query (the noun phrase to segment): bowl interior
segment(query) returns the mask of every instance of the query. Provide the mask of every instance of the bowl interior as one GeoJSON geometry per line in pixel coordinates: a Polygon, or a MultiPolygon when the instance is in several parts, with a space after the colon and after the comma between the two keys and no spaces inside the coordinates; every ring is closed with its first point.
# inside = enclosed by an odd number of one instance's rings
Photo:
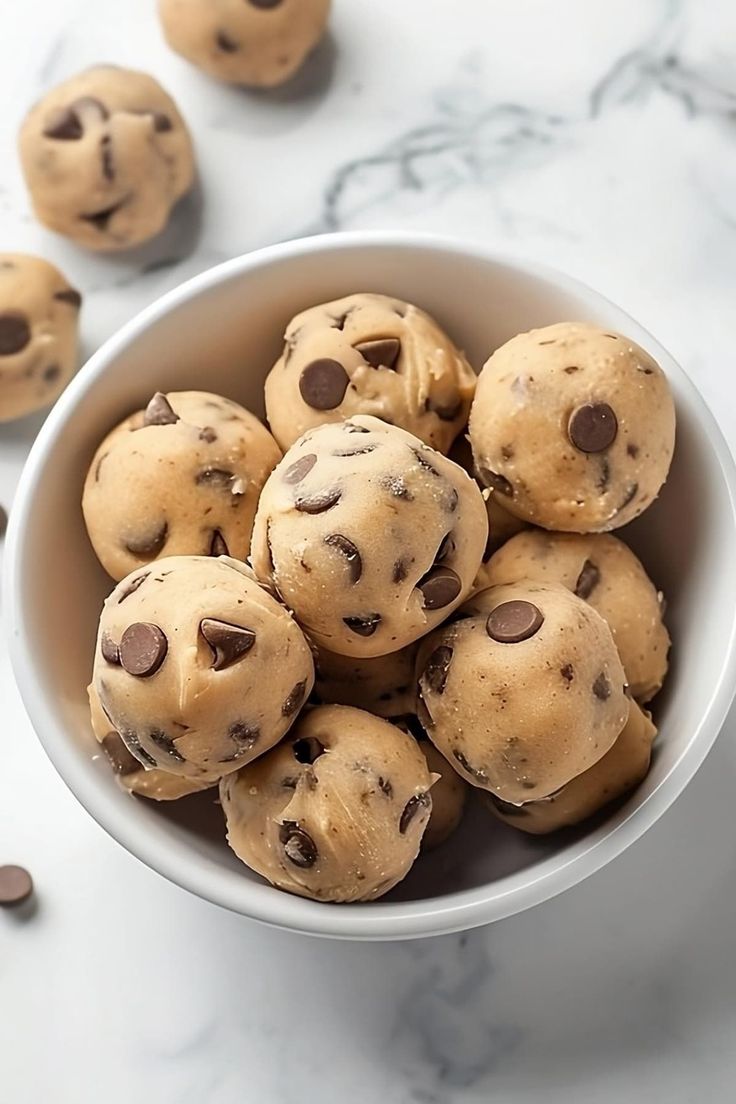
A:
{"type": "Polygon", "coordinates": [[[736,594],[734,510],[720,452],[708,441],[714,427],[688,381],[663,350],[627,316],[589,290],[547,272],[436,243],[376,240],[359,243],[324,239],[265,251],[214,270],[154,306],[101,350],[59,402],[37,442],[18,501],[12,579],[16,664],[28,709],[49,753],[73,789],[102,824],[149,863],[195,891],[245,913],[306,930],[386,936],[395,917],[406,919],[405,935],[420,933],[419,916],[434,916],[432,931],[464,926],[463,908],[486,904],[473,923],[521,908],[529,889],[604,844],[666,784],[679,790],[675,775],[699,738],[708,744],[716,732],[702,731],[730,655],[736,594]],[[679,411],[675,464],[660,498],[641,519],[619,534],[631,542],[668,600],[667,619],[675,642],[669,685],[653,707],[660,734],[651,775],[627,802],[583,828],[539,842],[500,824],[475,804],[455,838],[436,853],[420,859],[408,878],[387,898],[371,906],[332,907],[291,899],[262,884],[227,849],[215,790],[168,806],[131,798],[118,787],[96,748],[88,723],[86,693],[98,615],[111,583],[97,563],[86,538],[80,507],[83,478],[99,440],[117,420],[144,404],[154,390],[196,388],[221,392],[263,415],[262,384],[279,351],[285,324],[294,313],[317,302],[363,290],[381,291],[416,302],[440,320],[478,370],[492,349],[518,332],[563,319],[589,320],[626,333],[650,350],[669,374],[679,411]]]}

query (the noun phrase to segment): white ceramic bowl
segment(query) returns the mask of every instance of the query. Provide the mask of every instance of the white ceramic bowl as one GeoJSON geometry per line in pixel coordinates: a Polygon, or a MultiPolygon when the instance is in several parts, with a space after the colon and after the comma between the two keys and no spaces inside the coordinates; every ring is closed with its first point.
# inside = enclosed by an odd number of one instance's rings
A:
{"type": "Polygon", "coordinates": [[[62,395],[37,438],[21,480],[8,534],[5,599],[13,665],[28,713],[51,760],[84,807],[123,846],[166,877],[206,899],[258,920],[301,932],[360,939],[399,939],[469,928],[513,914],[563,891],[609,862],[657,820],[688,783],[714,741],[732,699],[735,681],[736,571],[735,469],[727,447],[706,405],[677,364],[635,321],[591,290],[549,269],[501,257],[479,247],[431,237],[391,233],[335,235],[278,245],[228,262],[191,280],[144,311],[101,348],[62,395]],[[86,693],[99,609],[110,585],[88,544],[79,507],[84,476],[95,447],[109,427],[149,398],[153,390],[197,388],[220,391],[262,414],[262,382],[279,351],[285,322],[298,311],[315,303],[363,290],[375,290],[414,301],[436,316],[479,368],[493,348],[520,331],[564,319],[587,320],[627,334],[649,350],[669,375],[679,412],[676,456],[668,483],[658,501],[626,533],[668,598],[668,621],[675,641],[669,683],[654,708],[661,733],[649,778],[626,802],[582,829],[541,841],[528,838],[473,807],[453,842],[417,863],[407,879],[386,899],[370,905],[328,906],[281,893],[251,874],[226,848],[220,811],[210,793],[166,806],[131,798],[118,787],[89,730],[86,693]]]}

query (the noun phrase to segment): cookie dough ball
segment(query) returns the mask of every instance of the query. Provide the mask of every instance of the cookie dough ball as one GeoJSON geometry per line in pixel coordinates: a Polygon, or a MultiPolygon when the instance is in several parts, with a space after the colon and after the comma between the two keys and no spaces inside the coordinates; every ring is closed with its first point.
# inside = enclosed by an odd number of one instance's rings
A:
{"type": "Polygon", "coordinates": [[[255,572],[262,581],[273,585],[310,637],[321,649],[362,658],[397,652],[443,621],[470,591],[486,543],[487,525],[484,503],[476,484],[456,465],[403,430],[371,417],[357,416],[348,422],[323,426],[307,434],[290,449],[265,484],[254,523],[251,556],[255,572]]]}
{"type": "Polygon", "coordinates": [[[625,337],[582,323],[560,323],[514,337],[491,356],[479,378],[469,426],[476,471],[485,485],[497,491],[510,513],[544,528],[576,532],[608,531],[624,525],[640,514],[655,499],[668,474],[674,446],[676,411],[665,374],[647,353],[625,337]]]}
{"type": "Polygon", "coordinates": [[[430,773],[438,777],[432,787],[432,809],[427,827],[422,840],[422,851],[432,850],[444,843],[457,829],[464,814],[469,787],[436,748],[426,739],[418,743],[430,773]]]}
{"type": "Polygon", "coordinates": [[[445,453],[466,423],[477,378],[464,357],[429,315],[413,305],[381,295],[366,293],[351,296],[306,310],[287,324],[284,352],[266,379],[265,393],[268,424],[284,450],[307,430],[324,423],[341,421],[358,413],[369,414],[406,429],[431,446],[445,453]]]}
{"type": "Polygon", "coordinates": [[[643,703],[649,701],[662,686],[667,670],[667,655],[671,640],[663,621],[664,596],[653,585],[635,554],[618,538],[605,534],[587,535],[553,534],[535,529],[517,535],[495,554],[485,568],[484,574],[488,585],[516,583],[525,579],[544,584],[561,584],[589,603],[609,625],[621,659],[632,696],[643,703]]]}
{"type": "Polygon", "coordinates": [[[517,805],[504,802],[488,793],[489,806],[497,817],[512,826],[532,834],[543,834],[576,824],[588,818],[611,802],[632,790],[646,777],[650,766],[652,745],[657,732],[649,714],[632,701],[627,723],[610,750],[593,766],[553,794],[540,800],[517,805]]]}
{"type": "Polygon", "coordinates": [[[390,718],[403,716],[414,711],[416,694],[414,676],[416,655],[418,644],[414,643],[389,655],[363,659],[340,655],[320,649],[316,664],[315,699],[324,703],[355,706],[382,717],[390,718]]]}
{"type": "Polygon", "coordinates": [[[0,253],[0,422],[23,416],[54,401],[67,384],[77,366],[78,315],[82,300],[79,292],[71,286],[59,270],[45,260],[31,255],[0,253]]]}
{"type": "Polygon", "coordinates": [[[608,625],[589,605],[562,587],[526,583],[485,590],[481,610],[473,598],[462,611],[465,618],[443,627],[424,641],[418,655],[420,717],[432,742],[468,782],[516,804],[547,796],[596,763],[611,748],[628,718],[629,700],[624,691],[625,677],[608,625]]]}
{"type": "Polygon", "coordinates": [[[257,418],[232,401],[206,392],[155,393],[145,410],[136,412],[111,431],[96,451],[85,482],[82,505],[89,538],[100,561],[112,578],[118,580],[142,565],[165,555],[230,555],[241,560],[247,556],[259,494],[281,454],[274,440],[257,418]]]}
{"type": "Polygon", "coordinates": [[[281,84],[294,75],[324,34],[330,7],[330,0],[198,0],[159,0],[159,14],[164,34],[171,48],[203,71],[222,81],[249,86],[272,87],[281,84]]]}
{"type": "Polygon", "coordinates": [[[111,66],[102,66],[87,70],[57,86],[32,107],[21,126],[19,148],[23,171],[37,217],[45,226],[93,250],[110,251],[126,249],[152,238],[165,227],[174,204],[191,188],[194,178],[194,154],[187,127],[173,100],[153,78],[144,73],[111,66]]]}
{"type": "Polygon", "coordinates": [[[170,557],[131,574],[112,591],[103,608],[95,654],[93,684],[105,713],[132,755],[145,766],[200,780],[216,780],[267,751],[287,732],[313,685],[313,663],[310,648],[292,617],[253,577],[246,565],[224,556],[217,558],[170,557]]]}
{"type": "Polygon", "coordinates": [[[343,706],[322,706],[304,713],[287,740],[267,755],[221,782],[220,794],[228,829],[228,843],[243,862],[280,889],[319,900],[340,902],[372,900],[386,893],[404,877],[416,858],[432,807],[430,789],[433,779],[415,740],[388,722],[360,710],[343,706]]]}
{"type": "Polygon", "coordinates": [[[88,689],[91,725],[94,734],[121,785],[130,792],[157,801],[171,801],[209,788],[214,782],[191,779],[159,769],[147,768],[128,751],[120,736],[106,716],[93,684],[88,689]]]}

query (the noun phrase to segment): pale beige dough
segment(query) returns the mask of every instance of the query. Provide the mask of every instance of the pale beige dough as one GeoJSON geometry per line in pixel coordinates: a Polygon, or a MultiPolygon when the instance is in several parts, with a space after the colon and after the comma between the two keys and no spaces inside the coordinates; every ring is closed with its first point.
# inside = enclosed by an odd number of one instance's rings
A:
{"type": "Polygon", "coordinates": [[[127,418],[104,438],[92,461],[85,483],[82,506],[88,533],[99,560],[112,577],[119,580],[137,567],[163,556],[228,554],[244,560],[248,552],[254,516],[262,486],[282,454],[273,439],[256,417],[231,400],[205,392],[171,392],[164,396],[157,394],[147,408],[127,418]]]}
{"type": "Polygon", "coordinates": [[[406,875],[417,856],[432,807],[430,792],[433,778],[415,740],[385,720],[354,708],[332,705],[305,711],[285,742],[239,772],[222,779],[220,791],[230,846],[244,863],[279,888],[317,900],[341,902],[372,900],[386,893],[406,875]]]}
{"type": "Polygon", "coordinates": [[[159,0],[159,14],[164,34],[171,48],[203,71],[222,81],[249,86],[271,87],[281,84],[294,75],[324,34],[330,9],[330,0],[159,0]]]}
{"type": "Polygon", "coordinates": [[[284,352],[266,379],[266,412],[272,432],[285,450],[308,429],[327,422],[339,422],[356,414],[368,414],[404,428],[434,448],[446,453],[467,420],[477,377],[463,355],[429,315],[413,305],[378,294],[362,293],[311,308],[294,317],[286,328],[284,352]]]}
{"type": "Polygon", "coordinates": [[[363,659],[331,653],[323,649],[319,650],[316,665],[315,696],[321,703],[351,705],[386,718],[399,717],[414,712],[416,693],[414,673],[417,643],[384,656],[363,659]]]}
{"type": "Polygon", "coordinates": [[[639,515],[656,497],[669,472],[675,440],[675,407],[666,377],[650,355],[627,338],[587,324],[564,322],[519,335],[495,351],[481,371],[470,417],[469,430],[476,471],[482,482],[497,491],[505,508],[523,520],[550,529],[577,532],[606,531],[620,527],[639,515]]]}
{"type": "Polygon", "coordinates": [[[78,318],[82,299],[80,294],[57,268],[39,257],[24,254],[0,253],[0,422],[23,416],[54,401],[69,381],[77,366],[78,318]]]}
{"type": "Polygon", "coordinates": [[[104,604],[95,653],[93,683],[104,711],[131,753],[145,765],[199,780],[215,780],[267,751],[286,733],[313,687],[313,662],[309,645],[288,611],[254,579],[247,565],[224,556],[217,558],[189,556],[165,558],[135,572],[118,584],[104,604]]]}
{"type": "Polygon", "coordinates": [[[556,534],[530,529],[514,537],[497,552],[485,567],[484,574],[487,585],[516,583],[526,579],[545,584],[561,584],[587,601],[609,625],[621,659],[632,696],[643,703],[649,701],[662,686],[667,670],[667,660],[670,638],[663,621],[663,595],[655,589],[639,559],[620,539],[606,534],[584,535],[556,534]]]}
{"type": "Polygon", "coordinates": [[[126,249],[152,238],[165,227],[174,204],[192,187],[195,172],[193,148],[187,127],[174,102],[154,78],[145,73],[106,65],[86,70],[55,87],[30,109],[20,129],[19,150],[23,171],[37,217],[44,225],[88,248],[105,252],[126,249]]]}
{"type": "Polygon", "coordinates": [[[479,488],[462,469],[406,432],[372,417],[356,416],[346,423],[318,427],[292,446],[266,482],[255,519],[251,553],[254,570],[262,581],[273,585],[307,633],[321,649],[362,658],[387,654],[403,648],[443,621],[470,592],[487,538],[487,515],[479,488]]]}
{"type": "Polygon", "coordinates": [[[463,816],[469,789],[468,785],[452,767],[430,741],[424,740],[419,743],[419,747],[426,760],[429,771],[437,777],[432,787],[432,809],[427,827],[422,840],[422,849],[426,851],[434,849],[446,841],[458,828],[463,816]]]}
{"type": "Polygon", "coordinates": [[[432,633],[421,645],[418,656],[420,718],[432,742],[465,780],[516,804],[549,795],[598,761],[612,746],[627,720],[629,709],[623,669],[608,625],[589,605],[562,587],[523,583],[486,590],[462,608],[460,618],[432,633]],[[507,603],[522,603],[522,611],[536,610],[537,628],[518,642],[500,642],[488,633],[492,622],[511,609],[507,603]]]}

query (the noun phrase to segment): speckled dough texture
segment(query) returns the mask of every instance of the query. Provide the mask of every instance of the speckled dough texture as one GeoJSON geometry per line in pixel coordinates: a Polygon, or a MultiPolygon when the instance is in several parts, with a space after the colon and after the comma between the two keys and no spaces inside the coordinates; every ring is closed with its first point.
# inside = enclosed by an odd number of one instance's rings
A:
{"type": "Polygon", "coordinates": [[[667,476],[674,448],[675,410],[667,379],[661,369],[645,351],[626,338],[587,324],[565,322],[518,335],[496,350],[481,371],[470,418],[469,431],[478,478],[501,494],[504,507],[520,518],[549,529],[577,532],[609,531],[628,523],[652,503],[667,476]]]}
{"type": "Polygon", "coordinates": [[[222,81],[250,86],[272,87],[283,83],[297,71],[324,33],[330,9],[330,0],[159,0],[159,14],[165,36],[171,48],[202,70],[222,81]]]}
{"type": "Polygon", "coordinates": [[[268,750],[286,733],[313,686],[313,663],[310,648],[287,610],[256,582],[247,566],[227,557],[171,557],[132,573],[113,590],[103,608],[95,654],[93,682],[103,709],[131,753],[145,765],[189,777],[215,780],[268,750]]]}
{"type": "Polygon", "coordinates": [[[417,643],[387,655],[366,659],[358,659],[320,650],[316,661],[315,698],[324,704],[340,704],[354,706],[386,718],[397,717],[413,713],[415,705],[415,686],[414,673],[417,643]]]}
{"type": "Polygon", "coordinates": [[[175,202],[191,188],[194,178],[194,153],[187,127],[173,100],[152,77],[142,72],[102,65],[78,74],[48,92],[28,113],[19,132],[19,149],[23,171],[37,217],[44,225],[92,250],[112,251],[130,248],[156,236],[165,226],[175,202]]]}
{"type": "Polygon", "coordinates": [[[430,791],[433,779],[415,740],[388,722],[363,711],[343,706],[321,706],[303,714],[289,737],[279,747],[220,783],[221,800],[227,821],[228,843],[243,862],[279,888],[317,900],[341,902],[372,900],[386,893],[404,877],[416,858],[432,807],[430,791]]]}
{"type": "Polygon", "coordinates": [[[228,555],[244,560],[249,549],[253,520],[262,486],[282,454],[274,440],[254,415],[230,400],[204,392],[173,392],[155,396],[145,410],[136,412],[111,431],[98,448],[86,478],[82,506],[89,537],[99,559],[111,577],[118,580],[146,562],[168,555],[228,555]]]}
{"type": "Polygon", "coordinates": [[[476,381],[475,374],[460,351],[429,315],[411,304],[381,295],[361,293],[308,309],[291,320],[286,329],[284,351],[266,379],[266,410],[272,432],[283,448],[287,448],[308,429],[327,422],[341,421],[358,413],[376,416],[409,431],[434,448],[446,453],[467,420],[476,381]]]}
{"type": "Polygon", "coordinates": [[[487,541],[487,518],[480,490],[463,470],[404,431],[371,417],[356,416],[348,422],[320,427],[307,434],[289,450],[265,484],[254,525],[251,555],[255,572],[262,581],[273,585],[318,647],[340,654],[364,657],[384,655],[408,645],[445,619],[470,591],[487,541]]]}
{"type": "Polygon", "coordinates": [[[0,253],[0,422],[18,418],[50,403],[59,395],[70,379],[77,365],[78,318],[82,297],[57,268],[41,258],[23,254],[0,253]]]}
{"type": "Polygon", "coordinates": [[[526,579],[541,583],[561,584],[589,603],[609,625],[621,659],[632,696],[643,703],[649,701],[662,686],[667,670],[667,658],[670,641],[663,619],[663,595],[657,591],[637,557],[620,539],[606,534],[586,535],[554,534],[536,530],[530,530],[514,537],[493,556],[482,572],[488,585],[516,583],[526,579]]]}
{"type": "Polygon", "coordinates": [[[629,701],[624,692],[625,676],[608,626],[591,607],[562,587],[526,583],[488,589],[470,600],[461,612],[464,618],[444,626],[423,642],[418,655],[420,717],[432,742],[467,781],[516,804],[549,795],[598,761],[611,748],[628,718],[629,701]],[[511,602],[536,611],[536,625],[525,639],[504,643],[489,635],[495,621],[511,602]]]}

